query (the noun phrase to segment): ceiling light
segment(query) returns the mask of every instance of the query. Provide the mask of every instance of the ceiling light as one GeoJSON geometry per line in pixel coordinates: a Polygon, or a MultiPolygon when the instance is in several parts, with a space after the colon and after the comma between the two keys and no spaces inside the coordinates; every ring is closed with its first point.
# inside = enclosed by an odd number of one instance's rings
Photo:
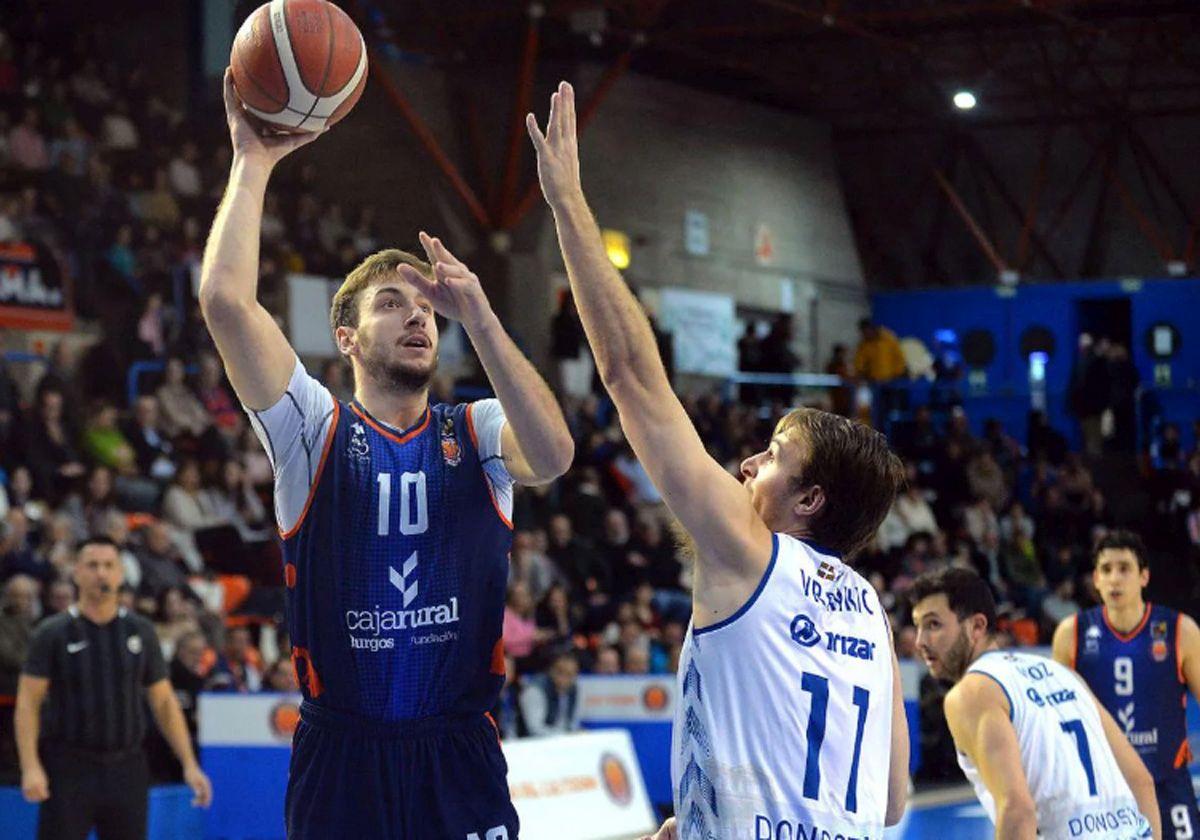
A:
{"type": "Polygon", "coordinates": [[[964,111],[974,109],[977,104],[977,98],[973,93],[967,90],[960,90],[953,95],[953,104],[959,109],[964,111]]]}

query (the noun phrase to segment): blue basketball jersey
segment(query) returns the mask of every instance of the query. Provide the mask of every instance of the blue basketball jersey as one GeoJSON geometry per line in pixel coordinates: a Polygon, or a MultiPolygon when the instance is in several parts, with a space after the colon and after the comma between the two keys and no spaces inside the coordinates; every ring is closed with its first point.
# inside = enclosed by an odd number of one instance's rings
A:
{"type": "Polygon", "coordinates": [[[1190,762],[1186,728],[1186,706],[1187,688],[1181,672],[1177,639],[1180,614],[1168,608],[1147,604],[1142,620],[1129,634],[1120,634],[1110,624],[1103,606],[1084,611],[1077,616],[1075,646],[1075,668],[1123,730],[1157,781],[1190,762]]]}
{"type": "Polygon", "coordinates": [[[297,671],[305,698],[318,706],[375,720],[398,721],[452,714],[481,714],[493,707],[505,677],[501,637],[512,526],[499,507],[483,471],[469,405],[435,405],[410,429],[398,432],[371,417],[358,403],[336,403],[306,508],[298,523],[283,536],[289,627],[297,671]]]}

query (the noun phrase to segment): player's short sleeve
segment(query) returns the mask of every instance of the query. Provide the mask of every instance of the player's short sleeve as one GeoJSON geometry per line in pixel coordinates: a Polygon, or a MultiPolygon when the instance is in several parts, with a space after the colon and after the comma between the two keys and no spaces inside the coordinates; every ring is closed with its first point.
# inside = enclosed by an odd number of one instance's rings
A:
{"type": "Polygon", "coordinates": [[[502,443],[502,432],[507,420],[499,399],[491,398],[471,403],[468,410],[481,465],[497,503],[504,515],[511,521],[512,512],[513,480],[503,460],[502,443]]]}
{"type": "Polygon", "coordinates": [[[273,468],[275,479],[274,503],[277,522],[281,532],[290,532],[301,518],[319,467],[326,437],[330,434],[334,415],[335,401],[328,389],[308,374],[298,357],[287,389],[278,402],[265,410],[257,411],[244,406],[252,427],[265,449],[273,468]]]}
{"type": "Polygon", "coordinates": [[[59,634],[61,622],[53,621],[46,621],[36,629],[31,636],[29,648],[22,670],[23,674],[34,677],[45,678],[51,677],[54,644],[59,634]]]}

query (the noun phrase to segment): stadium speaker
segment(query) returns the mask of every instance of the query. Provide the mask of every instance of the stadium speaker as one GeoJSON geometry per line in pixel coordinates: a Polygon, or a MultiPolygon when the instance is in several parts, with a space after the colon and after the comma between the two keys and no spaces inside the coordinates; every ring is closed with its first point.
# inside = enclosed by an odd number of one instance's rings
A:
{"type": "Polygon", "coordinates": [[[996,350],[995,339],[990,331],[983,329],[974,329],[965,333],[962,340],[962,354],[967,367],[977,369],[987,367],[994,359],[996,350]]]}

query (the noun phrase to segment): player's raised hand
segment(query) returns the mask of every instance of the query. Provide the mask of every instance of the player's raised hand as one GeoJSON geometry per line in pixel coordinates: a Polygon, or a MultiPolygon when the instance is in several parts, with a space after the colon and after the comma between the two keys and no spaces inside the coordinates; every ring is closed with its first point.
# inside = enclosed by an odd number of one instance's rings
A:
{"type": "Polygon", "coordinates": [[[285,156],[319,137],[325,131],[288,134],[256,126],[244,108],[234,86],[232,69],[226,67],[223,83],[223,99],[235,156],[252,159],[272,167],[285,156]]]}
{"type": "Polygon", "coordinates": [[[581,191],[580,171],[576,127],[575,96],[572,86],[565,81],[560,83],[558,89],[552,96],[549,116],[544,134],[540,131],[536,118],[532,113],[527,115],[526,124],[537,155],[537,169],[543,193],[548,203],[553,207],[567,197],[581,191]]]}
{"type": "Polygon", "coordinates": [[[490,306],[477,276],[438,239],[422,231],[418,236],[433,270],[433,278],[428,278],[411,265],[401,264],[398,268],[400,275],[426,297],[438,313],[463,323],[469,327],[480,323],[490,311],[490,306]]]}

